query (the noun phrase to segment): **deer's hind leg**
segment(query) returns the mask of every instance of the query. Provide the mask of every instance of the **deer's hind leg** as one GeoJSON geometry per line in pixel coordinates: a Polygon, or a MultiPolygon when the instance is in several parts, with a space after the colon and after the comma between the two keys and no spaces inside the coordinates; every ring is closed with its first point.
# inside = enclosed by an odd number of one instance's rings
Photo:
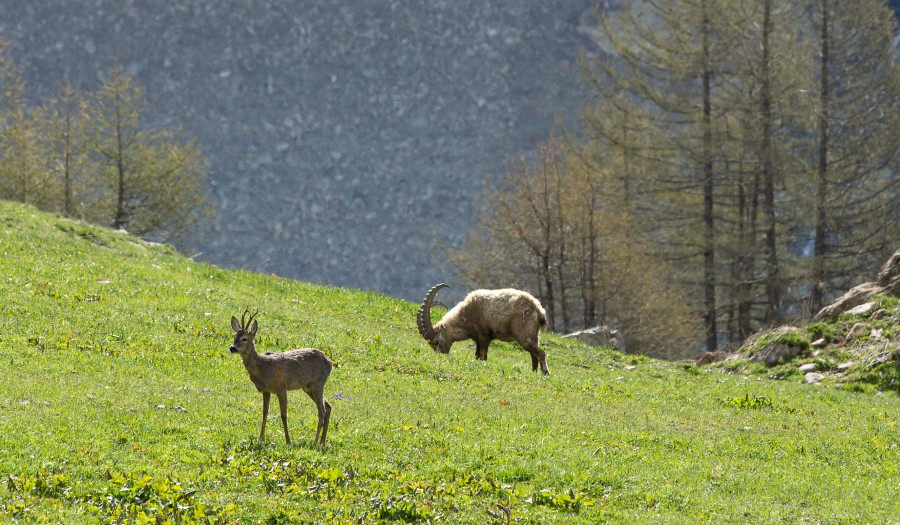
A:
{"type": "Polygon", "coordinates": [[[321,433],[321,440],[320,444],[325,445],[326,441],[326,437],[330,419],[331,409],[331,405],[327,401],[322,398],[322,408],[321,410],[324,414],[324,416],[320,416],[322,432],[321,433]]]}
{"type": "Polygon", "coordinates": [[[327,432],[330,419],[331,410],[331,406],[324,398],[324,393],[322,387],[312,386],[307,389],[304,389],[316,405],[318,418],[316,434],[313,444],[318,444],[325,445],[327,432]]]}

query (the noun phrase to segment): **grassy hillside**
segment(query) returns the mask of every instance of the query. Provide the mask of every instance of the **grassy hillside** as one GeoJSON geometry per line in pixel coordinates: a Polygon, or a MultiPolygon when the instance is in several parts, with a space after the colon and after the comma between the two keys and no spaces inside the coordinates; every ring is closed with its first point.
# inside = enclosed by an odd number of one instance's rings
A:
{"type": "Polygon", "coordinates": [[[373,294],[325,287],[195,263],[162,246],[149,245],[123,234],[47,215],[19,205],[0,203],[0,470],[0,521],[11,523],[68,522],[133,523],[565,523],[897,523],[900,519],[900,415],[897,395],[868,393],[790,381],[774,381],[592,350],[547,333],[543,339],[552,376],[531,373],[529,356],[513,345],[493,344],[488,362],[476,362],[470,345],[458,343],[449,356],[437,355],[420,339],[415,327],[416,305],[373,294]],[[289,422],[295,444],[285,445],[276,411],[271,412],[266,443],[257,442],[262,405],[237,356],[229,354],[230,317],[248,306],[260,308],[258,349],[273,351],[312,345],[332,356],[336,366],[325,391],[334,409],[328,447],[314,448],[315,407],[303,393],[289,393],[289,422]]]}

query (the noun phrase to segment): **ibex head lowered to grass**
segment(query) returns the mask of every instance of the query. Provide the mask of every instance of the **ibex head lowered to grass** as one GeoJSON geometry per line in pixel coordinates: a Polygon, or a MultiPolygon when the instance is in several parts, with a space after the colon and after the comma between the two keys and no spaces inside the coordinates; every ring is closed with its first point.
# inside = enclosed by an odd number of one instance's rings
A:
{"type": "Polygon", "coordinates": [[[546,314],[539,301],[527,292],[513,289],[477,290],[470,292],[465,299],[449,310],[437,324],[431,324],[430,310],[435,296],[440,289],[449,286],[442,283],[430,289],[418,311],[417,323],[420,334],[436,352],[449,353],[451,345],[457,341],[472,339],[476,342],[476,359],[487,360],[488,348],[491,340],[516,341],[531,355],[533,370],[537,371],[539,365],[544,375],[549,375],[545,352],[539,348],[539,333],[547,324],[546,314]]]}
{"type": "Polygon", "coordinates": [[[230,353],[239,353],[252,382],[263,396],[263,416],[260,434],[260,441],[264,440],[270,397],[274,393],[278,398],[286,443],[291,444],[287,422],[287,391],[298,389],[305,391],[316,404],[318,415],[318,423],[314,443],[325,444],[331,410],[331,406],[324,398],[324,386],[332,370],[332,361],[318,349],[307,348],[290,350],[285,352],[258,354],[255,349],[254,340],[258,327],[254,312],[246,321],[245,317],[250,311],[246,308],[240,322],[233,316],[230,323],[236,335],[230,349],[230,353]]]}

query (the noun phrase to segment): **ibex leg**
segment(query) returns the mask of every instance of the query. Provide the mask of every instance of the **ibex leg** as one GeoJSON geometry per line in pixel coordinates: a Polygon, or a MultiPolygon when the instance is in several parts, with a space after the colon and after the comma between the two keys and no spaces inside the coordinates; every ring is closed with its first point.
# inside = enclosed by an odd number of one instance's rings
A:
{"type": "Polygon", "coordinates": [[[546,364],[546,353],[540,349],[536,341],[528,341],[524,343],[520,343],[531,356],[533,371],[537,371],[539,365],[542,372],[545,375],[549,375],[549,371],[546,364]]]}
{"type": "Polygon", "coordinates": [[[487,360],[489,344],[490,344],[490,340],[478,339],[476,342],[476,360],[487,360]]]}

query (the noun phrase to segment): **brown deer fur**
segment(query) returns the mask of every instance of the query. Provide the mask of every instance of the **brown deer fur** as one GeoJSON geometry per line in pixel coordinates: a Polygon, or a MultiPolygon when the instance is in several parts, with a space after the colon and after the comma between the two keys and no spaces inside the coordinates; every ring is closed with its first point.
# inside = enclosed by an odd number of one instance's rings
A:
{"type": "Polygon", "coordinates": [[[257,321],[253,319],[254,313],[246,322],[243,317],[250,311],[246,309],[240,323],[233,315],[231,325],[235,333],[234,341],[230,348],[230,353],[239,353],[246,369],[257,390],[263,394],[263,415],[259,441],[264,441],[269,404],[271,394],[275,394],[278,399],[286,443],[291,444],[287,421],[287,390],[303,389],[315,403],[318,414],[318,423],[314,443],[325,444],[331,410],[331,406],[324,398],[324,386],[332,370],[332,361],[318,349],[308,348],[298,349],[277,353],[267,352],[261,355],[256,352],[254,342],[258,327],[257,321]]]}

